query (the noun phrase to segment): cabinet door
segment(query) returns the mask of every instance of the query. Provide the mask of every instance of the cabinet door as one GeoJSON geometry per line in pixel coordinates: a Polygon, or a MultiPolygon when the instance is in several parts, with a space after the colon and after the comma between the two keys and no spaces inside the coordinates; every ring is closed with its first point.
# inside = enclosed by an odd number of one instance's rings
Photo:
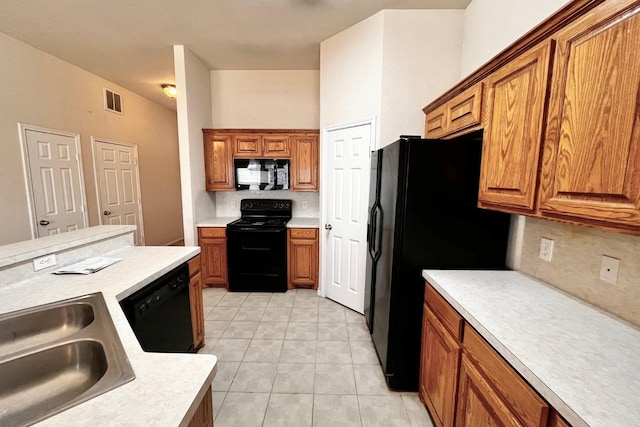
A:
{"type": "Polygon", "coordinates": [[[443,136],[447,133],[447,111],[449,105],[445,104],[430,112],[426,114],[425,125],[425,138],[437,139],[443,136]]]}
{"type": "Polygon", "coordinates": [[[213,427],[213,421],[214,417],[213,410],[213,404],[212,391],[211,386],[205,394],[200,403],[188,425],[188,427],[213,427]]]}
{"type": "Polygon", "coordinates": [[[319,191],[319,150],[318,135],[296,135],[291,137],[291,148],[292,152],[291,161],[291,183],[290,187],[291,191],[319,191]]]}
{"type": "Polygon", "coordinates": [[[219,135],[209,131],[203,130],[204,142],[206,189],[207,191],[230,190],[234,190],[234,178],[233,163],[231,147],[231,135],[219,135]]]}
{"type": "Polygon", "coordinates": [[[287,135],[263,135],[263,157],[280,158],[289,158],[291,154],[289,136],[287,135]]]}
{"type": "Polygon", "coordinates": [[[460,374],[456,420],[456,427],[504,427],[508,426],[518,427],[522,425],[495,391],[470,360],[463,353],[460,368],[460,374]]]}
{"type": "Polygon", "coordinates": [[[262,156],[262,135],[254,134],[249,134],[245,135],[233,135],[233,157],[244,158],[254,158],[262,156]]]}
{"type": "Polygon", "coordinates": [[[289,288],[302,287],[317,289],[318,281],[319,249],[317,229],[289,229],[288,260],[289,288]]]}
{"type": "Polygon", "coordinates": [[[541,210],[543,215],[584,219],[588,222],[610,224],[640,232],[640,54],[640,7],[636,1],[606,2],[583,18],[558,33],[544,155],[544,172],[542,177],[541,210]]]}
{"type": "MultiPolygon", "coordinates": [[[[228,276],[227,249],[226,238],[222,237],[215,237],[215,238],[203,236],[203,232],[209,231],[206,229],[200,229],[200,233],[199,244],[201,248],[202,282],[208,285],[221,285],[228,286],[228,276]]],[[[219,230],[213,228],[209,230],[219,230]]]]}
{"type": "Polygon", "coordinates": [[[198,272],[190,278],[190,287],[189,291],[190,295],[191,311],[192,328],[194,344],[195,349],[198,349],[204,346],[204,320],[202,286],[201,272],[198,272]]]}
{"type": "Polygon", "coordinates": [[[422,400],[429,408],[437,425],[449,427],[454,426],[454,416],[456,404],[456,391],[461,350],[461,346],[437,319],[425,303],[423,310],[423,323],[420,380],[419,392],[422,400]]]}
{"type": "Polygon", "coordinates": [[[547,86],[551,44],[546,43],[529,51],[489,76],[487,83],[487,116],[484,136],[480,182],[479,202],[481,206],[490,206],[504,211],[525,212],[534,210],[540,150],[542,144],[543,118],[547,86]]]}

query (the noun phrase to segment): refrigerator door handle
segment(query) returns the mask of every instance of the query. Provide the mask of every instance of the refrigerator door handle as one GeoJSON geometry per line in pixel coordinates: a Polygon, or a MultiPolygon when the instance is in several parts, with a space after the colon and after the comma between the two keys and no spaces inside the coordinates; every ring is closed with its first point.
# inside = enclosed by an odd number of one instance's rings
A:
{"type": "Polygon", "coordinates": [[[375,208],[376,211],[375,216],[375,231],[372,240],[374,240],[374,250],[372,256],[373,260],[376,262],[380,259],[381,255],[382,236],[383,212],[381,205],[377,204],[375,208]],[[378,219],[380,223],[380,227],[378,227],[378,219]]]}
{"type": "Polygon", "coordinates": [[[368,252],[372,259],[374,259],[374,248],[376,232],[376,222],[377,218],[375,205],[371,210],[370,217],[370,221],[368,233],[368,252]]]}

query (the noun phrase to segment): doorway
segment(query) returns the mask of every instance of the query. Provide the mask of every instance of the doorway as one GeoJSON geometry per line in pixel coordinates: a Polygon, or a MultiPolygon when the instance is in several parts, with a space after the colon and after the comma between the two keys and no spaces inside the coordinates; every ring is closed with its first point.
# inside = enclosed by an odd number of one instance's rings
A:
{"type": "Polygon", "coordinates": [[[135,225],[134,241],[136,245],[144,245],[144,234],[142,208],[142,203],[140,195],[140,186],[137,145],[92,138],[94,161],[98,199],[98,208],[101,224],[114,225],[135,225]]]}
{"type": "Polygon", "coordinates": [[[360,313],[364,311],[364,292],[366,263],[367,213],[370,166],[370,151],[374,137],[373,131],[374,127],[373,119],[369,121],[324,129],[323,136],[325,151],[323,194],[323,220],[324,228],[323,245],[322,290],[326,297],[360,313]]]}
{"type": "Polygon", "coordinates": [[[88,223],[80,149],[80,134],[48,129],[19,123],[19,129],[22,146],[26,185],[28,193],[32,238],[36,238],[84,228],[88,223]]]}

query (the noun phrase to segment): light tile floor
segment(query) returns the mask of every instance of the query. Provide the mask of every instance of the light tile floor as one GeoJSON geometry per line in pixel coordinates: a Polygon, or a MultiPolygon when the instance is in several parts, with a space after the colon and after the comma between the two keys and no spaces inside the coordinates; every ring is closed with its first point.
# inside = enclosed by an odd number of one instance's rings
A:
{"type": "Polygon", "coordinates": [[[199,351],[218,355],[218,372],[212,384],[215,422],[215,427],[290,426],[300,427],[375,426],[433,427],[430,418],[416,393],[393,392],[387,387],[363,316],[332,301],[318,296],[314,290],[295,290],[284,293],[231,293],[219,288],[205,288],[204,299],[206,346],[199,351]]]}

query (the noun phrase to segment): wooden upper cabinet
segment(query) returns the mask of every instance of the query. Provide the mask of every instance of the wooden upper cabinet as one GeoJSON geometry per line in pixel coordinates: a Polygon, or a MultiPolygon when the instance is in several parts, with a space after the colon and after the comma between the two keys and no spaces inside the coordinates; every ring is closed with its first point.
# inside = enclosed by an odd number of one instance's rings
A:
{"type": "Polygon", "coordinates": [[[592,224],[602,224],[629,230],[636,234],[640,233],[640,54],[640,6],[637,1],[613,1],[604,3],[589,14],[556,34],[557,45],[555,57],[547,129],[544,148],[540,208],[543,216],[566,218],[583,218],[592,224]]]}
{"type": "Polygon", "coordinates": [[[477,129],[481,125],[482,111],[482,101],[483,83],[481,82],[469,88],[453,98],[445,104],[426,114],[426,119],[425,138],[439,138],[445,136],[460,135],[464,131],[477,129]]]}
{"type": "Polygon", "coordinates": [[[308,134],[306,135],[295,135],[291,136],[291,156],[290,187],[291,191],[319,191],[319,134],[308,134]]]}
{"type": "Polygon", "coordinates": [[[241,134],[237,135],[233,135],[233,157],[242,158],[252,158],[261,157],[263,153],[262,147],[263,139],[262,135],[253,134],[244,135],[241,134]]]}
{"type": "Polygon", "coordinates": [[[518,213],[534,210],[537,185],[539,159],[543,133],[544,112],[552,44],[548,42],[525,53],[490,75],[487,80],[487,105],[480,180],[479,202],[480,206],[518,213]]]}
{"type": "Polygon", "coordinates": [[[287,135],[263,135],[263,157],[271,157],[281,159],[285,158],[289,158],[291,154],[289,136],[287,135]]]}
{"type": "Polygon", "coordinates": [[[232,139],[230,135],[221,135],[209,130],[203,130],[205,166],[206,186],[206,191],[215,191],[234,190],[234,173],[232,151],[232,139]]]}

